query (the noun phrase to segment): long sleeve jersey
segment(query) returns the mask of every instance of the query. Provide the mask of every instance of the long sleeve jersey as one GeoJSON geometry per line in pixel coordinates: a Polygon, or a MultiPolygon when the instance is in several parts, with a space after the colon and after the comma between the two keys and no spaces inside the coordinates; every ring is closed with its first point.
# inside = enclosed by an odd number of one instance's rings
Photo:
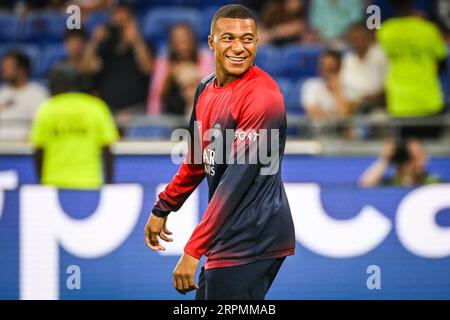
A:
{"type": "Polygon", "coordinates": [[[189,196],[206,176],[209,190],[209,203],[198,226],[194,230],[184,250],[188,254],[199,259],[203,254],[207,257],[205,269],[240,265],[266,259],[282,257],[295,254],[295,233],[289,205],[281,177],[281,163],[284,152],[286,136],[286,118],[283,97],[273,79],[257,66],[253,66],[240,78],[227,85],[219,87],[214,74],[203,79],[197,89],[189,129],[191,138],[187,155],[170,184],[158,196],[152,211],[156,215],[162,217],[167,216],[170,212],[178,210],[189,196]]]}

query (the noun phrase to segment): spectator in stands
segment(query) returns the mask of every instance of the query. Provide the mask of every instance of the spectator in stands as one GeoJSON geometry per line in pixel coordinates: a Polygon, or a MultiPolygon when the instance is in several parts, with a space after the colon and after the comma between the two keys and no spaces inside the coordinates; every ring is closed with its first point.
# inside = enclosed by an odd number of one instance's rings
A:
{"type": "Polygon", "coordinates": [[[374,187],[382,185],[405,186],[416,186],[441,182],[438,176],[429,174],[426,170],[426,166],[428,161],[428,156],[422,143],[417,140],[413,139],[401,143],[397,143],[392,140],[385,143],[383,151],[379,158],[362,174],[359,183],[362,187],[374,187]],[[393,176],[385,176],[392,164],[395,170],[393,176]]]}
{"type": "Polygon", "coordinates": [[[309,21],[311,28],[317,32],[320,38],[328,43],[332,43],[341,44],[343,38],[348,30],[349,27],[359,21],[363,20],[364,16],[364,0],[315,0],[310,2],[310,8],[309,21]]]}
{"type": "Polygon", "coordinates": [[[446,0],[435,0],[434,3],[433,12],[434,10],[433,15],[439,25],[445,34],[447,43],[450,43],[450,1],[446,0]]]}
{"type": "Polygon", "coordinates": [[[25,54],[15,51],[11,51],[4,55],[1,62],[1,75],[4,83],[0,87],[0,121],[8,120],[11,125],[0,125],[0,137],[12,139],[26,139],[30,124],[38,108],[48,97],[48,92],[46,88],[38,83],[29,81],[29,77],[31,69],[31,64],[29,59],[25,54]]]}
{"type": "MultiPolygon", "coordinates": [[[[397,9],[399,16],[385,21],[377,32],[377,38],[388,57],[389,65],[386,86],[388,113],[393,117],[419,119],[419,123],[434,116],[438,116],[444,109],[444,101],[439,82],[438,69],[444,71],[447,56],[447,52],[444,40],[438,28],[432,23],[414,15],[414,0],[391,0],[397,9]]],[[[411,126],[403,125],[397,134],[402,138],[412,137],[427,138],[434,138],[440,135],[442,126],[424,124],[419,126],[411,126]]]]}
{"type": "Polygon", "coordinates": [[[148,113],[156,115],[161,113],[175,115],[183,115],[189,112],[189,108],[193,106],[193,99],[186,100],[182,93],[181,87],[188,77],[183,73],[190,72],[192,77],[189,82],[197,80],[198,86],[198,80],[213,72],[213,57],[208,49],[199,49],[193,28],[186,24],[179,24],[173,26],[170,32],[169,46],[168,53],[160,56],[156,59],[155,69],[150,89],[148,104],[148,113]]]}
{"type": "Polygon", "coordinates": [[[340,80],[341,58],[340,52],[332,50],[325,50],[321,55],[319,59],[319,71],[320,77],[308,79],[304,83],[301,89],[301,95],[302,99],[301,104],[310,118],[314,120],[322,120],[344,118],[351,114],[353,106],[347,97],[340,80]]]}
{"type": "Polygon", "coordinates": [[[63,63],[72,65],[79,75],[82,81],[81,84],[81,90],[84,92],[88,92],[92,91],[92,87],[93,85],[89,70],[86,66],[84,61],[84,57],[86,46],[87,40],[87,36],[83,29],[71,29],[66,31],[64,35],[64,45],[67,56],[62,62],[63,63]]]}
{"type": "Polygon", "coordinates": [[[357,112],[366,113],[380,107],[384,107],[384,83],[387,71],[387,59],[381,47],[374,41],[373,32],[368,29],[364,23],[357,23],[349,29],[347,36],[347,40],[351,50],[344,55],[342,65],[341,76],[342,84],[348,94],[351,101],[356,107],[357,112]]]}
{"type": "Polygon", "coordinates": [[[51,185],[59,188],[82,189],[94,189],[99,188],[104,180],[108,183],[113,183],[113,161],[109,146],[118,139],[118,133],[113,119],[107,105],[101,100],[93,96],[79,92],[79,79],[78,74],[72,66],[65,64],[61,64],[52,70],[49,76],[49,84],[52,97],[41,106],[34,122],[31,137],[31,141],[35,148],[35,159],[38,176],[41,183],[51,185]],[[103,179],[102,168],[102,158],[104,173],[105,179],[103,179]]]}
{"type": "Polygon", "coordinates": [[[84,60],[85,68],[96,75],[95,82],[95,88],[100,97],[105,100],[113,112],[117,114],[118,118],[126,119],[133,114],[144,112],[150,76],[153,68],[153,57],[152,52],[142,37],[137,25],[131,6],[125,3],[119,3],[112,9],[111,22],[108,26],[100,26],[95,29],[92,37],[88,43],[84,60]]]}
{"type": "Polygon", "coordinates": [[[281,1],[273,0],[269,0],[263,5],[260,15],[261,22],[260,29],[258,33],[259,41],[262,43],[270,43],[279,46],[291,43],[300,42],[305,31],[306,26],[305,15],[305,4],[303,0],[285,0],[281,1]]]}

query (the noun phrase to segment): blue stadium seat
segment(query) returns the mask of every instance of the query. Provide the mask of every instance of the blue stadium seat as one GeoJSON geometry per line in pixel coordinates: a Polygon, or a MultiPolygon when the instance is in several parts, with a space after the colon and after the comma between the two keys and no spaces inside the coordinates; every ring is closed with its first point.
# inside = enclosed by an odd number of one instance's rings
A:
{"type": "Polygon", "coordinates": [[[133,139],[139,139],[143,138],[150,139],[166,139],[170,138],[171,134],[171,129],[167,127],[156,126],[152,126],[148,125],[150,126],[137,126],[131,127],[128,129],[126,134],[126,138],[133,139]]]}
{"type": "Polygon", "coordinates": [[[14,16],[7,12],[0,12],[0,41],[12,41],[16,40],[17,36],[18,26],[18,21],[15,16],[14,16]]]}
{"type": "Polygon", "coordinates": [[[45,77],[46,77],[52,66],[57,62],[65,58],[67,54],[65,49],[63,45],[61,44],[52,44],[54,45],[49,45],[44,48],[42,52],[42,60],[40,68],[40,74],[45,77]]]}
{"type": "Polygon", "coordinates": [[[281,62],[281,74],[288,77],[292,79],[296,79],[302,77],[316,76],[318,67],[318,58],[323,48],[320,47],[294,45],[292,46],[288,46],[283,49],[281,62]]]}
{"type": "Polygon", "coordinates": [[[107,23],[109,21],[110,15],[108,11],[98,11],[91,13],[88,17],[85,25],[87,32],[87,33],[91,34],[95,29],[98,25],[102,25],[107,23]]]}
{"type": "Polygon", "coordinates": [[[144,18],[143,29],[143,33],[148,40],[157,47],[159,47],[167,42],[167,37],[172,26],[178,23],[186,23],[191,25],[198,34],[200,34],[200,29],[201,15],[198,10],[190,8],[178,7],[161,7],[150,10],[144,18]]]}
{"type": "Polygon", "coordinates": [[[272,76],[276,76],[280,74],[281,68],[281,62],[282,56],[280,50],[276,47],[269,45],[261,45],[258,49],[256,56],[255,62],[257,66],[261,68],[272,76]]]}
{"type": "Polygon", "coordinates": [[[183,5],[187,6],[196,7],[202,10],[203,13],[203,8],[208,7],[206,6],[211,5],[211,2],[215,2],[214,3],[217,7],[218,8],[224,5],[229,4],[235,3],[239,3],[239,1],[233,0],[217,0],[213,1],[209,0],[177,0],[175,1],[179,3],[179,5],[183,5]]]}
{"type": "Polygon", "coordinates": [[[23,40],[30,41],[40,43],[46,43],[50,42],[61,41],[62,36],[67,29],[66,24],[67,16],[62,13],[58,12],[37,12],[32,14],[25,20],[23,30],[23,40]]]}
{"type": "MultiPolygon", "coordinates": [[[[283,94],[286,111],[286,113],[291,114],[298,114],[300,113],[299,106],[298,108],[299,103],[296,103],[296,101],[294,97],[294,83],[287,78],[282,77],[278,77],[274,79],[277,83],[282,94],[283,94]]],[[[297,94],[297,99],[299,95],[297,94]]]]}
{"type": "Polygon", "coordinates": [[[16,43],[14,44],[0,45],[0,56],[2,56],[9,51],[18,51],[28,56],[30,60],[31,64],[31,76],[38,76],[39,74],[41,62],[41,53],[39,49],[36,45],[20,43],[16,43]]]}
{"type": "Polygon", "coordinates": [[[295,108],[299,110],[299,113],[304,113],[304,109],[301,103],[302,96],[301,95],[301,87],[302,89],[304,82],[309,78],[300,78],[294,83],[292,93],[295,96],[291,97],[291,98],[294,104],[295,102],[295,108]]]}
{"type": "Polygon", "coordinates": [[[220,6],[216,5],[212,5],[214,6],[209,6],[202,8],[200,6],[201,10],[201,18],[199,34],[199,41],[202,42],[206,42],[207,38],[210,33],[210,29],[211,21],[215,13],[220,6]]]}

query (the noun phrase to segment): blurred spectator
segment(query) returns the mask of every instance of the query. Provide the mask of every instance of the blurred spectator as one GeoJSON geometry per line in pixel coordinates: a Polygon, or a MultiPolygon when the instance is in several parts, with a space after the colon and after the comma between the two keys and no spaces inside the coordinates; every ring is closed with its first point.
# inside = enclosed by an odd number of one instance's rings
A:
{"type": "Polygon", "coordinates": [[[356,107],[358,112],[365,113],[384,105],[384,83],[387,71],[387,59],[382,49],[374,40],[373,33],[366,27],[365,23],[358,23],[350,28],[346,38],[348,42],[351,50],[345,54],[343,58],[341,74],[342,84],[349,96],[349,98],[356,107]]]}
{"type": "Polygon", "coordinates": [[[96,73],[95,88],[99,95],[119,117],[127,118],[132,114],[144,112],[150,75],[153,67],[153,56],[151,50],[142,37],[133,14],[132,7],[124,2],[113,7],[110,25],[100,26],[96,28],[87,46],[84,62],[84,67],[92,73],[96,73]]]}
{"type": "Polygon", "coordinates": [[[66,1],[67,5],[71,4],[78,5],[80,8],[82,13],[90,13],[97,10],[101,10],[111,8],[116,0],[69,0],[71,1],[66,1]]]}
{"type": "Polygon", "coordinates": [[[106,183],[112,183],[113,177],[113,162],[109,146],[117,140],[118,134],[115,124],[107,105],[102,100],[87,94],[78,92],[79,88],[79,79],[78,74],[72,66],[60,64],[49,74],[49,84],[52,95],[40,108],[34,122],[31,137],[31,141],[35,148],[35,159],[38,176],[41,183],[55,186],[59,188],[82,189],[95,189],[100,187],[103,181],[102,166],[102,156],[106,183]]]}
{"type": "Polygon", "coordinates": [[[261,43],[270,43],[278,46],[301,41],[306,26],[305,15],[305,4],[303,0],[282,0],[281,5],[279,0],[269,0],[264,5],[261,11],[260,18],[261,22],[258,34],[261,43]]]}
{"type": "Polygon", "coordinates": [[[446,0],[434,0],[434,8],[433,6],[434,11],[433,15],[437,21],[439,25],[444,32],[446,36],[447,43],[450,43],[450,1],[446,0]]]}
{"type": "Polygon", "coordinates": [[[321,39],[329,43],[332,42],[340,43],[350,26],[359,21],[363,20],[364,16],[364,0],[316,0],[311,1],[310,8],[309,22],[313,30],[317,32],[321,39]]]}
{"type": "Polygon", "coordinates": [[[389,141],[385,143],[383,151],[379,158],[362,174],[359,183],[362,187],[373,187],[381,185],[408,186],[415,186],[441,182],[438,176],[429,174],[426,170],[426,166],[428,161],[428,156],[422,143],[417,140],[412,139],[405,142],[397,143],[393,141],[389,141]],[[395,170],[392,176],[385,175],[392,164],[395,170]]]}
{"type": "Polygon", "coordinates": [[[11,51],[4,55],[1,62],[1,71],[3,83],[0,88],[0,119],[2,122],[9,121],[9,126],[0,125],[0,137],[12,139],[25,139],[27,134],[30,123],[34,116],[38,108],[48,97],[48,92],[45,87],[37,83],[28,80],[31,69],[30,59],[25,55],[19,52],[11,51]]]}
{"type": "Polygon", "coordinates": [[[197,85],[202,78],[213,72],[213,57],[208,49],[199,49],[197,41],[193,30],[189,25],[183,24],[179,24],[172,27],[170,34],[168,53],[160,56],[156,59],[155,69],[150,89],[149,98],[147,109],[149,114],[156,115],[162,113],[177,115],[183,115],[187,113],[192,106],[194,97],[184,96],[181,87],[197,85]],[[185,74],[189,72],[189,77],[185,74]]]}
{"type": "MultiPolygon", "coordinates": [[[[386,85],[387,103],[388,113],[394,117],[405,118],[410,117],[421,120],[429,117],[439,115],[444,109],[444,99],[441,91],[438,73],[438,69],[444,70],[447,54],[445,43],[437,26],[432,23],[414,15],[414,0],[391,0],[400,16],[386,20],[377,32],[377,36],[380,43],[387,55],[389,63],[389,68],[386,85]]],[[[441,126],[406,126],[401,127],[398,133],[400,137],[415,137],[428,138],[440,136],[441,126]]]]}
{"type": "Polygon", "coordinates": [[[87,36],[85,32],[81,29],[74,29],[70,30],[67,30],[64,36],[64,45],[66,52],[67,56],[62,62],[62,63],[71,65],[78,73],[80,77],[81,81],[81,91],[86,92],[92,91],[93,84],[90,74],[89,76],[90,70],[86,66],[84,61],[84,57],[87,41],[87,36]]]}
{"type": "Polygon", "coordinates": [[[338,51],[330,50],[326,50],[321,55],[319,59],[319,71],[320,77],[308,79],[304,83],[301,89],[301,95],[302,99],[301,104],[310,118],[314,120],[320,120],[343,118],[347,117],[352,111],[352,105],[344,92],[343,87],[340,81],[341,55],[338,51]]]}

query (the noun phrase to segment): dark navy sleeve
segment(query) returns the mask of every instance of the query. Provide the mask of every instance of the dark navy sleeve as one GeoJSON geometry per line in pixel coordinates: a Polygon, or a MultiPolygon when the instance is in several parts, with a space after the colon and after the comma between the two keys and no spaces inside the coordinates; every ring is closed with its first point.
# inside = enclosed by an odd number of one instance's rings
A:
{"type": "Polygon", "coordinates": [[[152,210],[153,214],[159,217],[164,217],[168,215],[173,211],[177,211],[184,203],[190,195],[202,181],[205,177],[204,165],[202,164],[201,157],[200,143],[196,138],[194,133],[197,129],[195,125],[196,119],[196,104],[199,96],[205,87],[205,83],[202,82],[197,89],[194,102],[194,106],[190,120],[189,127],[190,140],[189,141],[188,152],[176,175],[174,176],[172,180],[162,192],[158,196],[152,210]]]}

